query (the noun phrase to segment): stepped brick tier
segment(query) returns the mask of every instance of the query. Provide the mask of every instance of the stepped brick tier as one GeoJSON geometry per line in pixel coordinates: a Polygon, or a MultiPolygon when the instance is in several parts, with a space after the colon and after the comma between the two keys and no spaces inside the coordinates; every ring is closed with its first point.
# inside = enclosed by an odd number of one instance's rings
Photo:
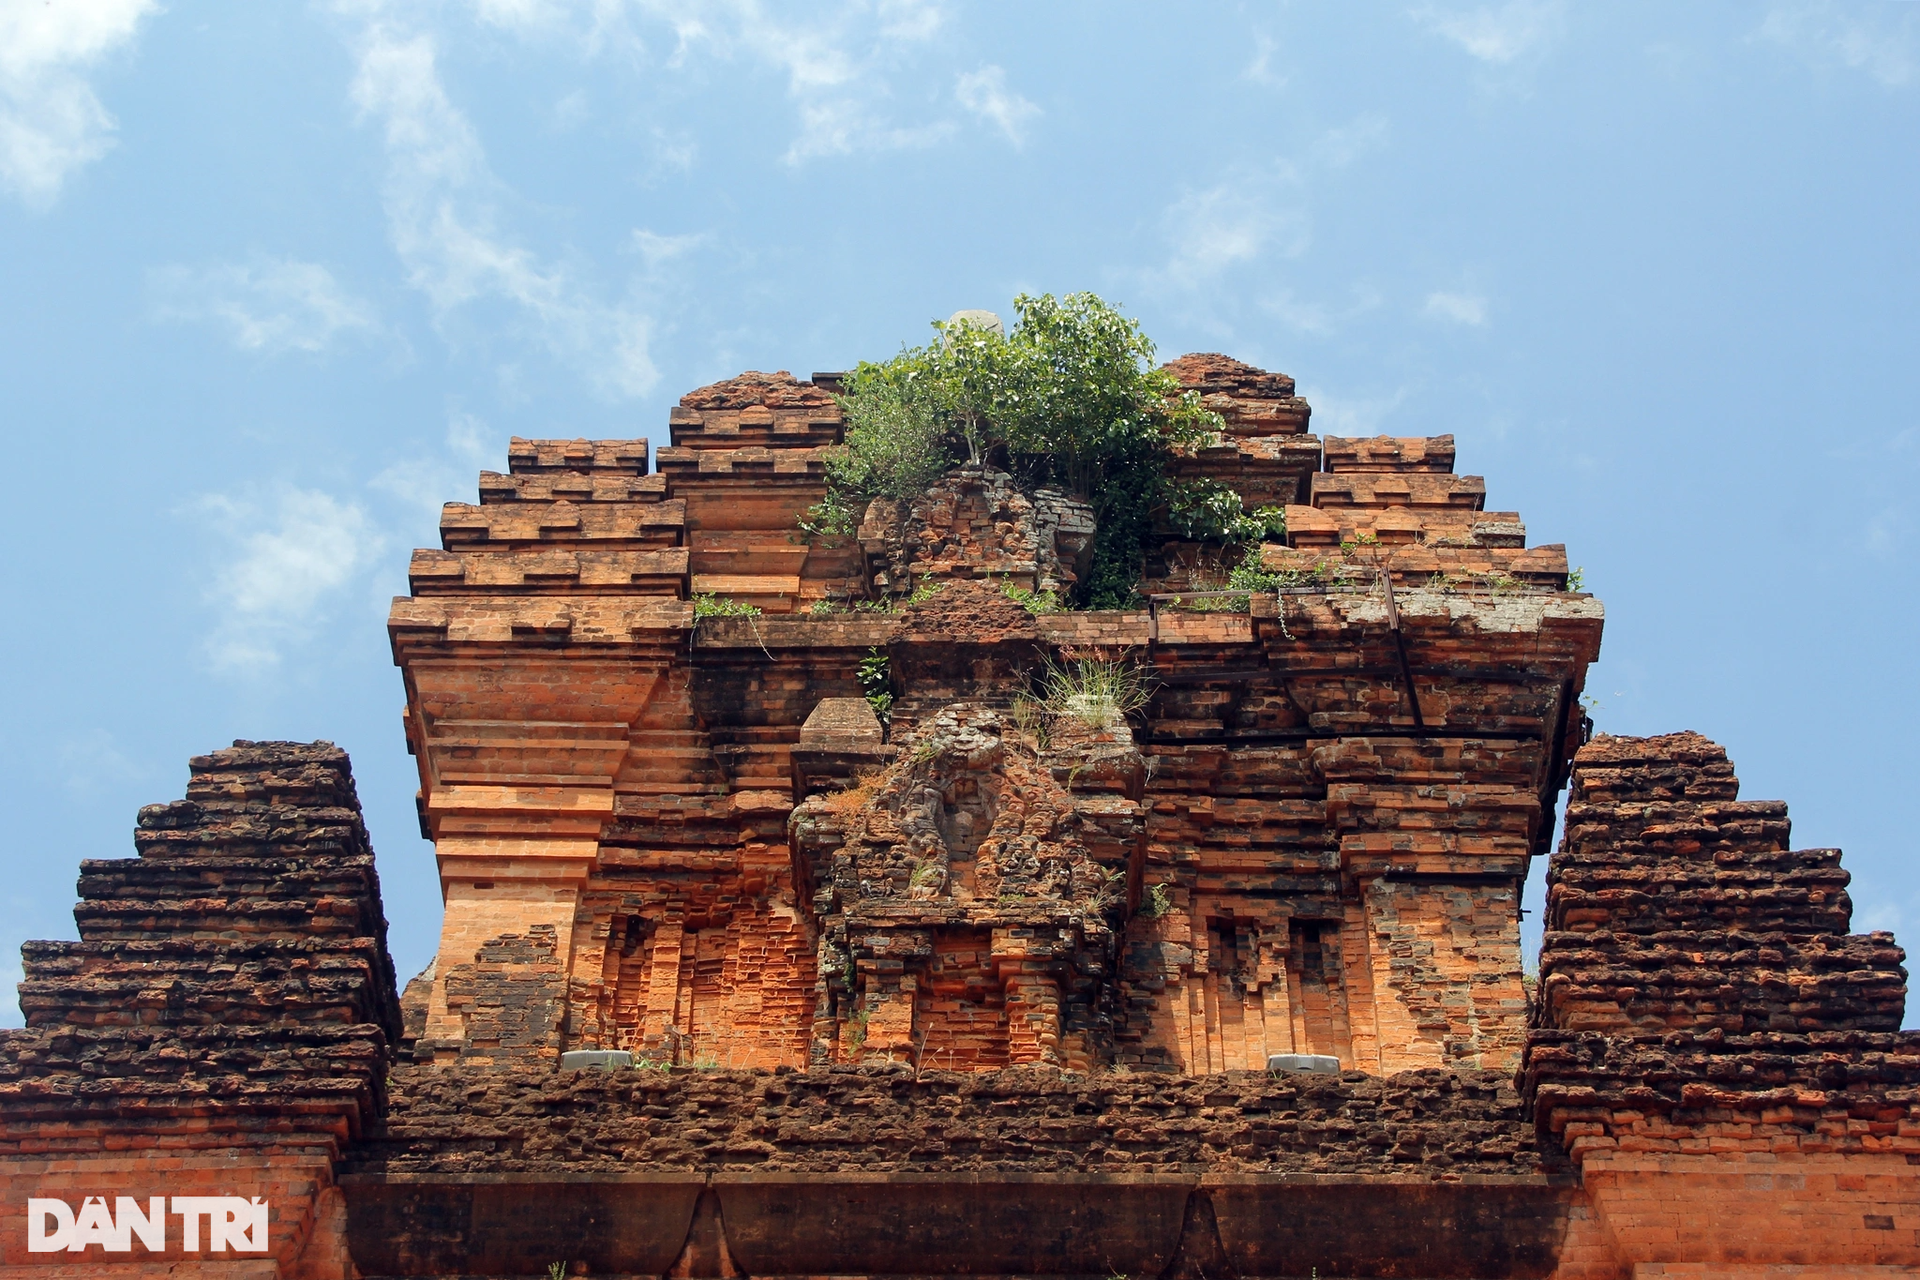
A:
{"type": "Polygon", "coordinates": [[[61,1197],[79,1210],[87,1197],[260,1196],[270,1204],[271,1260],[230,1270],[232,1275],[346,1275],[344,1205],[332,1171],[351,1144],[368,1136],[386,1110],[389,1072],[402,1029],[374,862],[346,755],[332,743],[242,742],[194,760],[186,799],[140,810],[135,859],[82,861],[76,917],[81,941],[27,943],[19,994],[27,1028],[0,1034],[0,1272],[36,1275],[196,1274],[177,1222],[165,1254],[27,1253],[27,1198],[61,1197]]]}
{"type": "Polygon", "coordinates": [[[1890,934],[1856,936],[1837,851],[1790,851],[1784,805],[1740,800],[1726,753],[1698,735],[1592,739],[1579,698],[1601,640],[1601,605],[1569,585],[1563,548],[1529,546],[1518,514],[1486,511],[1484,482],[1455,474],[1453,438],[1319,439],[1290,378],[1199,354],[1168,366],[1226,425],[1173,469],[1285,511],[1286,534],[1256,552],[1277,587],[1226,593],[1222,549],[1162,532],[1145,557],[1137,609],[1055,613],[1088,571],[1098,527],[1087,501],[983,466],[959,467],[913,503],[875,501],[845,540],[803,534],[842,428],[833,375],[747,374],[684,396],[653,470],[645,441],[514,441],[508,475],[482,474],[478,503],[446,506],[440,550],[419,551],[389,627],[446,908],[436,961],[396,998],[373,871],[343,754],[326,744],[246,744],[196,760],[187,801],[142,811],[137,860],[83,864],[78,942],[27,947],[23,1031],[0,1033],[0,1275],[467,1276],[761,1276],[1574,1277],[1896,1275],[1920,1268],[1920,1037],[1902,1033],[1906,970],[1890,934]],[[25,1198],[200,1194],[267,1198],[260,1253],[106,1251],[28,1252],[25,1198]],[[1571,781],[1537,984],[1523,975],[1519,895],[1571,781]],[[1139,708],[1046,682],[1086,659],[1116,663],[1143,681],[1139,708]]]}

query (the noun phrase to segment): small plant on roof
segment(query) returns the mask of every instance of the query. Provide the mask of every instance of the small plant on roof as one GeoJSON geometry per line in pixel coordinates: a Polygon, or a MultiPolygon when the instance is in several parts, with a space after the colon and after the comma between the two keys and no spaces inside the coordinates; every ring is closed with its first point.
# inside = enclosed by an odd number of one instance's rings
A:
{"type": "Polygon", "coordinates": [[[1034,590],[1007,581],[1002,587],[1002,593],[1008,598],[1019,604],[1031,614],[1038,615],[1056,614],[1065,611],[1065,607],[1060,601],[1057,593],[1050,589],[1034,590]]]}
{"type": "Polygon", "coordinates": [[[1496,596],[1516,594],[1526,591],[1526,584],[1511,575],[1497,572],[1474,574],[1475,585],[1496,596]]]}
{"type": "Polygon", "coordinates": [[[848,1020],[844,1040],[848,1053],[857,1056],[864,1048],[867,1037],[870,1011],[863,1007],[848,1020]]]}
{"type": "Polygon", "coordinates": [[[1125,661],[1067,655],[1062,662],[1045,661],[1041,675],[1039,701],[1050,718],[1071,716],[1094,728],[1104,727],[1143,709],[1152,696],[1147,678],[1136,664],[1125,661]]]}
{"type": "Polygon", "coordinates": [[[1228,585],[1230,589],[1260,592],[1275,590],[1287,584],[1282,573],[1264,568],[1261,545],[1255,544],[1248,547],[1241,560],[1228,574],[1228,585]]]}
{"type": "Polygon", "coordinates": [[[758,606],[709,593],[697,593],[692,596],[695,619],[720,616],[758,616],[763,612],[758,606]]]}
{"type": "Polygon", "coordinates": [[[945,589],[946,583],[924,582],[906,596],[859,601],[853,606],[857,611],[893,614],[924,604],[932,599],[945,589]]]}
{"type": "Polygon", "coordinates": [[[888,655],[877,646],[870,648],[867,655],[859,660],[856,669],[856,677],[865,698],[883,725],[889,723],[893,696],[890,690],[890,660],[888,655]]]}
{"type": "Polygon", "coordinates": [[[1154,346],[1138,325],[1092,293],[1016,297],[1017,322],[1006,336],[966,320],[935,324],[936,339],[881,363],[863,362],[847,377],[839,402],[845,415],[844,446],[827,461],[828,494],[804,516],[800,527],[813,536],[839,541],[854,534],[869,502],[878,497],[911,503],[956,465],[993,462],[1029,486],[1056,485],[1087,498],[1094,509],[1096,528],[1091,569],[1076,589],[1075,604],[1097,608],[1128,607],[1159,514],[1187,537],[1232,542],[1270,535],[1280,526],[1277,508],[1247,514],[1236,492],[1215,480],[1175,480],[1169,473],[1176,455],[1219,438],[1225,422],[1154,361],[1154,346]]]}

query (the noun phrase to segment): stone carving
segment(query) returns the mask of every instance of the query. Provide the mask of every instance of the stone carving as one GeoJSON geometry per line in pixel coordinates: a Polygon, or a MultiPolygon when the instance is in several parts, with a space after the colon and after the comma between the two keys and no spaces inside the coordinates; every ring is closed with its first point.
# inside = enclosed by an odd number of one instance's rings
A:
{"type": "Polygon", "coordinates": [[[1080,771],[1101,746],[1098,783],[1137,782],[1141,764],[1123,721],[1076,735],[1065,723],[1044,749],[995,708],[952,703],[916,727],[897,762],[848,791],[806,800],[790,820],[797,855],[816,889],[811,898],[822,938],[821,1000],[815,1023],[814,1057],[822,1062],[872,1056],[972,1067],[1036,1062],[1084,1069],[1109,1057],[1117,934],[1137,846],[1138,812],[1115,813],[1106,787],[1075,795],[1080,771]]]}
{"type": "Polygon", "coordinates": [[[1090,504],[1052,489],[1023,492],[1009,474],[988,467],[962,466],[901,512],[899,502],[881,498],[870,505],[859,532],[862,547],[883,565],[873,576],[877,587],[904,595],[917,586],[961,578],[993,579],[1031,591],[1049,592],[1064,601],[1091,564],[1094,523],[1090,504]]]}

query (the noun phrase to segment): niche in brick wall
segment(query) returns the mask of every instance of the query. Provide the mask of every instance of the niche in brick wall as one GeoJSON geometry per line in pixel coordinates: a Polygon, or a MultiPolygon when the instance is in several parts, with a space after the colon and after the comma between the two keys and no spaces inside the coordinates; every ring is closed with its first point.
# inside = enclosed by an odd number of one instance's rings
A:
{"type": "Polygon", "coordinates": [[[960,930],[935,933],[927,969],[915,977],[914,1022],[920,1043],[916,1048],[917,1059],[923,1065],[945,1069],[973,1070],[1004,1066],[1009,1063],[1009,1030],[1004,986],[992,967],[990,935],[986,931],[960,930]]]}
{"type": "Polygon", "coordinates": [[[1348,1063],[1352,1060],[1351,1034],[1340,952],[1339,921],[1296,919],[1289,921],[1289,947],[1287,969],[1294,1044],[1297,1052],[1335,1056],[1348,1063]]]}

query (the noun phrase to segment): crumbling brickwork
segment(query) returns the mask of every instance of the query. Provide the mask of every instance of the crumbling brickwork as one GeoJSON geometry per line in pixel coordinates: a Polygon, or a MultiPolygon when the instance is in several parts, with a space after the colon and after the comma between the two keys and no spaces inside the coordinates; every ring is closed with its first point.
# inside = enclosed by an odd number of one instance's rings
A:
{"type": "Polygon", "coordinates": [[[358,1148],[342,1171],[348,1174],[557,1172],[646,1168],[839,1172],[1072,1171],[1396,1173],[1430,1177],[1555,1174],[1568,1168],[1555,1143],[1540,1143],[1507,1073],[1430,1069],[1391,1076],[1243,1073],[1204,1077],[1019,1070],[972,1072],[873,1066],[753,1074],[720,1070],[599,1072],[495,1071],[464,1065],[447,1070],[399,1069],[385,1127],[358,1148]]]}
{"type": "Polygon", "coordinates": [[[327,744],[247,743],[196,760],[186,800],[141,811],[137,859],[82,864],[79,943],[28,944],[22,1030],[0,1035],[0,1276],[457,1276],[546,1274],[654,1276],[1303,1277],[1886,1277],[1920,1267],[1920,1035],[1904,1034],[1905,956],[1889,934],[1856,935],[1837,850],[1793,851],[1784,804],[1742,800],[1726,753],[1699,735],[1595,739],[1578,707],[1604,614],[1514,513],[1485,511],[1486,483],[1456,473],[1453,438],[1316,438],[1291,379],[1214,354],[1166,366],[1223,419],[1224,433],[1174,458],[1175,478],[1218,481],[1286,523],[1247,558],[1262,585],[1227,590],[1229,550],[1160,528],[1143,551],[1135,608],[1057,612],[1091,564],[1092,506],[983,465],[957,467],[914,502],[874,502],[845,540],[803,531],[842,433],[836,375],[745,374],[683,396],[656,461],[643,441],[516,441],[473,503],[450,503],[389,624],[446,912],[435,962],[396,1000],[372,862],[344,754],[327,744]],[[263,1195],[273,1204],[268,1256],[238,1260],[175,1244],[147,1258],[23,1252],[23,1198],[194,1194],[263,1195]],[[1519,895],[1572,778],[1536,984],[1523,974],[1519,895]],[[1141,695],[1115,698],[1086,682],[1105,669],[1141,695]]]}
{"type": "Polygon", "coordinates": [[[980,466],[959,467],[911,505],[884,499],[870,505],[859,531],[860,545],[872,564],[871,581],[876,591],[902,594],[956,577],[988,579],[1066,599],[1090,565],[1095,524],[1090,504],[1051,488],[1024,493],[1008,473],[980,466]]]}
{"type": "MultiPolygon", "coordinates": [[[[1146,565],[1144,610],[1032,616],[999,587],[1068,592],[1086,565],[1093,530],[1086,504],[963,466],[915,504],[874,503],[856,540],[803,537],[797,519],[824,491],[822,452],[838,441],[838,407],[818,385],[749,374],[686,396],[654,478],[637,444],[517,441],[509,477],[483,477],[480,506],[449,506],[442,534],[464,573],[421,578],[391,623],[448,907],[437,976],[471,962],[488,941],[548,925],[570,984],[561,1047],[624,1047],[741,1067],[947,1051],[984,1066],[1026,1060],[1190,1072],[1259,1068],[1273,1052],[1320,1052],[1368,1070],[1513,1064],[1526,1026],[1517,930],[1519,891],[1580,729],[1577,698],[1599,640],[1599,605],[1566,587],[1560,548],[1528,549],[1517,515],[1482,513],[1483,482],[1452,474],[1452,440],[1317,440],[1289,379],[1212,355],[1168,366],[1223,415],[1228,433],[1180,461],[1181,472],[1233,485],[1248,505],[1285,505],[1289,533],[1264,551],[1284,586],[1225,612],[1193,612],[1183,598],[1217,569],[1217,554],[1168,534],[1146,565]],[[974,841],[985,840],[1023,768],[1073,794],[1051,839],[1087,849],[1086,885],[1040,890],[1046,919],[1000,920],[976,894],[974,841]],[[1089,759],[1110,746],[1010,732],[1014,694],[1067,654],[1134,663],[1155,693],[1143,713],[1113,727],[1132,762],[1111,777],[1089,759]],[[820,706],[863,696],[862,661],[884,668],[893,724],[856,759],[804,747],[802,732],[820,706]],[[951,815],[981,826],[935,842],[890,824],[928,767],[951,815]],[[825,796],[880,768],[894,770],[847,853],[825,796]],[[983,734],[997,763],[941,774],[954,734],[983,734]],[[682,599],[708,592],[766,609],[760,618],[694,618],[682,599]],[[878,859],[899,874],[837,876],[834,863],[878,859]],[[899,894],[879,932],[854,904],[899,894]]],[[[468,1050],[441,976],[435,978],[415,1052],[449,1060],[468,1050]]]]}
{"type": "MultiPolygon", "coordinates": [[[[402,1033],[377,878],[346,755],[332,743],[242,742],[194,760],[186,799],[141,810],[134,859],[83,861],[75,916],[81,941],[27,943],[21,997],[27,1029],[0,1033],[0,1181],[41,1196],[259,1194],[272,1203],[269,1256],[285,1276],[345,1276],[347,1265],[330,1165],[384,1110],[390,1052],[402,1033]]],[[[23,1197],[0,1205],[0,1258],[7,1266],[57,1259],[26,1256],[23,1197]]],[[[175,1235],[167,1265],[188,1257],[175,1235]]]]}
{"type": "Polygon", "coordinates": [[[1624,1261],[1648,1268],[1705,1259],[1724,1263],[1913,1268],[1920,1260],[1920,1035],[1900,1031],[1906,984],[1903,952],[1888,933],[1848,936],[1851,908],[1837,850],[1791,851],[1785,804],[1741,799],[1725,750],[1696,733],[1642,739],[1599,736],[1577,756],[1563,842],[1551,865],[1540,995],[1521,1076],[1542,1134],[1563,1144],[1614,1227],[1624,1261]]]}

